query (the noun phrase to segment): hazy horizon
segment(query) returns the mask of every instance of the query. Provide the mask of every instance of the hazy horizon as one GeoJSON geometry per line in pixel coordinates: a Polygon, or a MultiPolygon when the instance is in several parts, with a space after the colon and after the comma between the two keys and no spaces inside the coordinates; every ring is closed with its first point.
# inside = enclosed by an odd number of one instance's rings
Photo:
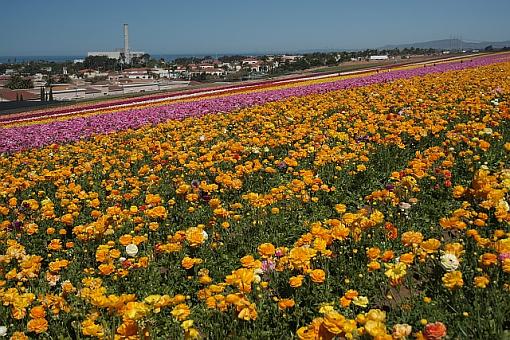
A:
{"type": "Polygon", "coordinates": [[[400,44],[454,38],[470,41],[504,41],[509,39],[510,25],[506,17],[510,10],[510,2],[502,0],[490,0],[485,2],[453,0],[449,2],[431,1],[424,3],[396,1],[390,3],[368,0],[362,3],[352,0],[340,2],[332,0],[318,0],[313,3],[282,0],[276,3],[264,0],[252,4],[230,0],[218,0],[213,3],[199,0],[192,3],[177,3],[161,0],[151,0],[141,3],[113,0],[108,2],[95,0],[79,3],[60,0],[48,2],[3,3],[0,25],[0,56],[86,56],[87,51],[112,51],[123,46],[123,23],[129,23],[130,46],[131,50],[141,50],[153,55],[252,54],[294,52],[320,50],[354,50],[379,47],[391,44],[400,44]]]}

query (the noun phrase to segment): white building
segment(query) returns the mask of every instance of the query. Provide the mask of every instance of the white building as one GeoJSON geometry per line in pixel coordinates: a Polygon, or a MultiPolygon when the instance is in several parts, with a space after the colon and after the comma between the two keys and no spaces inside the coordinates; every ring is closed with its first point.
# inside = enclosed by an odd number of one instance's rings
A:
{"type": "Polygon", "coordinates": [[[389,59],[388,55],[374,55],[369,57],[369,60],[373,61],[378,60],[387,60],[389,59]]]}

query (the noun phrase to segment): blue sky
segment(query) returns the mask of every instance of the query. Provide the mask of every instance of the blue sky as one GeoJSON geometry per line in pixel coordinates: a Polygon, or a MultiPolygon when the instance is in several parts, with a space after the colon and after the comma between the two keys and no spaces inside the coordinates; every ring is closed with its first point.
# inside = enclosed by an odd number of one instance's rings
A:
{"type": "Polygon", "coordinates": [[[268,0],[247,1],[243,0],[186,1],[158,0],[81,0],[40,0],[14,1],[2,1],[0,9],[0,55],[83,55],[92,50],[112,50],[123,46],[122,23],[129,23],[131,47],[153,54],[186,54],[252,52],[262,53],[322,49],[350,49],[378,47],[388,44],[433,40],[461,36],[464,40],[485,41],[510,40],[510,0],[434,0],[422,1],[378,0],[316,0],[312,1],[268,0]]]}

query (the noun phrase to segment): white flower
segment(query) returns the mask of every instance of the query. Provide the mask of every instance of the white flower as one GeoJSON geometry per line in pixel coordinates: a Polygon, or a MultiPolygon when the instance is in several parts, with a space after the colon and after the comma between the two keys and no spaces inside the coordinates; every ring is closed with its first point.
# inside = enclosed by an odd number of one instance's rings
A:
{"type": "Polygon", "coordinates": [[[206,137],[203,135],[202,134],[199,138],[200,141],[203,142],[205,141],[206,137]]]}
{"type": "Polygon", "coordinates": [[[120,257],[119,260],[121,262],[123,262],[127,260],[125,257],[120,257]]]}
{"type": "Polygon", "coordinates": [[[128,256],[133,257],[137,255],[138,251],[138,247],[134,244],[130,244],[126,246],[126,252],[128,256]]]}
{"type": "Polygon", "coordinates": [[[448,253],[444,254],[440,257],[441,265],[448,272],[456,270],[459,266],[460,264],[458,258],[453,254],[448,253]]]}
{"type": "Polygon", "coordinates": [[[411,204],[410,204],[406,202],[400,202],[399,205],[400,209],[405,210],[406,210],[411,208],[411,204]]]}
{"type": "Polygon", "coordinates": [[[204,239],[204,241],[208,240],[208,235],[206,231],[204,230],[202,230],[202,234],[204,239]]]}
{"type": "Polygon", "coordinates": [[[5,326],[0,326],[0,337],[5,337],[7,334],[7,327],[5,326]]]}

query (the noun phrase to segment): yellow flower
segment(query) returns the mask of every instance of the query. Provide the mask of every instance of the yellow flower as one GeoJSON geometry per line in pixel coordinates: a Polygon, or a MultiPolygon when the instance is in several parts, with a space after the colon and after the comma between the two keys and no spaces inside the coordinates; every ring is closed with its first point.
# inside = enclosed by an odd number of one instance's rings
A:
{"type": "Polygon", "coordinates": [[[254,303],[251,304],[250,303],[248,307],[242,308],[238,315],[238,318],[246,321],[253,320],[254,320],[257,318],[258,314],[254,303]]]}
{"type": "Polygon", "coordinates": [[[133,302],[128,302],[123,312],[123,315],[124,319],[137,320],[142,318],[149,313],[149,309],[147,305],[145,303],[141,302],[135,302],[131,301],[133,302]]]}
{"type": "Polygon", "coordinates": [[[371,309],[365,315],[368,320],[378,321],[381,322],[385,322],[386,316],[386,312],[379,309],[371,309]]]}
{"type": "Polygon", "coordinates": [[[446,288],[450,289],[450,290],[455,288],[458,287],[462,287],[464,283],[463,279],[462,278],[462,273],[459,271],[454,271],[444,274],[442,280],[446,288]]]}
{"type": "Polygon", "coordinates": [[[397,264],[385,264],[386,268],[389,268],[385,271],[385,275],[395,284],[399,283],[406,274],[407,265],[406,264],[402,262],[398,262],[397,264]]]}
{"type": "Polygon", "coordinates": [[[369,320],[365,323],[364,328],[367,333],[373,337],[381,337],[385,335],[386,333],[386,327],[384,323],[379,321],[369,320]]]}
{"type": "Polygon", "coordinates": [[[352,301],[353,304],[364,308],[365,306],[366,308],[369,302],[368,298],[364,296],[356,296],[352,301]]]}
{"type": "Polygon", "coordinates": [[[335,206],[335,210],[340,214],[342,214],[346,212],[346,205],[342,204],[336,204],[335,206]]]}
{"type": "Polygon", "coordinates": [[[345,320],[346,320],[345,317],[336,311],[333,310],[325,314],[323,324],[328,331],[333,334],[338,335],[342,333],[345,320]]]}
{"type": "Polygon", "coordinates": [[[190,310],[188,306],[185,304],[181,303],[174,307],[174,308],[171,313],[177,320],[182,321],[186,320],[190,314],[190,310]]]}

